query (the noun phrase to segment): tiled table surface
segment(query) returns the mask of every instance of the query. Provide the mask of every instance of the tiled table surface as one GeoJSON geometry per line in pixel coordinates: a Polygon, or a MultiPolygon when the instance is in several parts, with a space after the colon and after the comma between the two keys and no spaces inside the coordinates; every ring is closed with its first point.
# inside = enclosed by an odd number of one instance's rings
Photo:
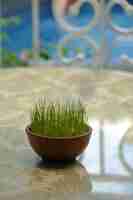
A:
{"type": "Polygon", "coordinates": [[[133,117],[133,74],[131,73],[116,71],[92,71],[85,69],[73,68],[69,69],[65,68],[37,68],[23,68],[0,70],[0,200],[22,200],[32,200],[36,199],[41,200],[62,200],[66,199],[73,200],[104,199],[108,200],[113,199],[125,199],[123,200],[133,199],[133,127],[132,123],[133,117]],[[70,97],[76,98],[80,96],[85,104],[89,114],[90,123],[94,130],[90,143],[84,154],[72,165],[58,166],[48,166],[39,159],[31,149],[28,143],[24,130],[25,126],[29,123],[29,111],[34,102],[42,95],[51,98],[60,98],[64,99],[70,97]]]}

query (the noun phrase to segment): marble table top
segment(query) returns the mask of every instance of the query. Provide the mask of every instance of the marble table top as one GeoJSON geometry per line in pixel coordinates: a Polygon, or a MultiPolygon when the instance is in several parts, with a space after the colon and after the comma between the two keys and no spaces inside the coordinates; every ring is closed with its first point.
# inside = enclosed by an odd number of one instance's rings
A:
{"type": "Polygon", "coordinates": [[[34,68],[0,69],[0,200],[32,200],[36,199],[41,200],[81,200],[96,199],[100,200],[121,199],[126,200],[133,199],[133,108],[133,74],[120,71],[91,70],[78,68],[43,68],[38,67],[34,68]],[[42,96],[53,99],[59,98],[63,100],[70,98],[80,98],[85,105],[89,116],[89,122],[93,128],[93,134],[90,143],[85,151],[74,163],[68,164],[63,164],[42,162],[40,158],[34,153],[29,145],[24,131],[25,127],[29,122],[29,111],[33,104],[42,96]]]}

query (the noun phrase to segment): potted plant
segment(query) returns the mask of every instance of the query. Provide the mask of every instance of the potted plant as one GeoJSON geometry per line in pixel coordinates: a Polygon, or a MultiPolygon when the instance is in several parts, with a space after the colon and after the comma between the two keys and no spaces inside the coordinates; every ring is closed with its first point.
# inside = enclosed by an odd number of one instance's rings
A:
{"type": "Polygon", "coordinates": [[[50,102],[49,104],[45,99],[41,99],[31,110],[31,121],[30,125],[26,127],[26,131],[28,138],[29,142],[36,153],[43,159],[45,158],[49,160],[72,160],[74,159],[85,150],[89,142],[92,131],[91,127],[87,125],[87,115],[86,111],[81,102],[67,102],[63,104],[58,102],[54,103],[50,102]]]}

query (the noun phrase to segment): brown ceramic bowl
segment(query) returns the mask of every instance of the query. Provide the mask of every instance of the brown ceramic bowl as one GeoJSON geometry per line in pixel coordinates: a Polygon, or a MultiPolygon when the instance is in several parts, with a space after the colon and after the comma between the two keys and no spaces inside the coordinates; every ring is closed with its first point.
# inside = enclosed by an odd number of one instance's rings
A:
{"type": "Polygon", "coordinates": [[[45,158],[49,160],[72,160],[74,159],[84,151],[88,144],[92,133],[92,128],[88,126],[88,131],[82,135],[81,136],[67,137],[53,137],[53,138],[45,136],[45,137],[38,136],[32,133],[30,126],[28,126],[25,131],[26,131],[30,145],[31,145],[33,150],[43,159],[45,158]]]}

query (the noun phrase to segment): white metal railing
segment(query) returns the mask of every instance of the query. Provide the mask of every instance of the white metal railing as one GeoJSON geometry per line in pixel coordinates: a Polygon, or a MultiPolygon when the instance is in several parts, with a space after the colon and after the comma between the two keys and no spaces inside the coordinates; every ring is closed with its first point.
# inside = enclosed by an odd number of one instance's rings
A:
{"type": "MultiPolygon", "coordinates": [[[[129,28],[125,28],[118,25],[113,22],[111,15],[111,11],[113,7],[117,4],[121,6],[126,14],[133,17],[133,5],[129,4],[126,0],[108,0],[110,1],[102,0],[77,0],[74,4],[70,6],[68,11],[68,15],[79,16],[81,6],[85,3],[90,4],[94,11],[94,15],[91,21],[87,24],[81,27],[72,24],[70,20],[68,22],[62,11],[60,4],[64,1],[58,0],[52,0],[52,8],[55,19],[58,23],[61,29],[65,32],[65,36],[61,38],[57,45],[57,54],[58,60],[62,63],[67,64],[71,64],[77,61],[82,63],[85,59],[85,52],[79,52],[73,57],[69,58],[64,55],[62,49],[66,45],[72,42],[75,38],[80,39],[87,44],[89,48],[93,50],[93,54],[90,60],[93,65],[100,66],[105,64],[111,64],[112,49],[119,49],[119,44],[129,42],[133,49],[133,25],[129,28]],[[90,32],[95,29],[97,25],[100,25],[98,30],[101,35],[101,41],[97,42],[94,37],[91,36],[90,32]],[[106,34],[109,29],[116,35],[112,39],[112,41],[109,41],[106,34]]],[[[40,4],[41,0],[30,0],[32,8],[32,41],[33,59],[33,63],[39,63],[40,47],[40,4]]],[[[119,64],[126,65],[133,66],[133,58],[126,54],[126,52],[118,57],[119,64]]],[[[8,4],[11,1],[7,0],[8,4]]],[[[1,10],[2,5],[0,5],[1,10]]],[[[46,29],[47,32],[47,26],[46,29]]],[[[17,2],[19,1],[14,1],[17,2]]]]}
{"type": "Polygon", "coordinates": [[[39,20],[39,1],[37,0],[32,0],[32,40],[33,52],[34,62],[35,64],[38,63],[39,58],[40,46],[40,28],[39,23],[40,25],[39,20]]]}
{"type": "MultiPolygon", "coordinates": [[[[93,58],[92,59],[92,63],[95,64],[109,64],[109,56],[111,56],[111,48],[119,48],[119,46],[115,46],[118,44],[119,37],[123,41],[130,37],[130,38],[133,43],[133,26],[130,28],[123,28],[117,25],[113,24],[111,16],[111,9],[112,9],[114,5],[119,4],[124,10],[128,15],[132,15],[133,17],[133,6],[132,6],[125,0],[110,0],[108,4],[103,0],[98,1],[96,0],[79,0],[71,7],[70,8],[70,14],[78,14],[83,3],[87,2],[88,3],[92,6],[95,12],[94,11],[95,14],[91,22],[82,28],[79,28],[69,23],[65,20],[59,7],[59,0],[54,0],[53,3],[53,12],[56,19],[62,28],[67,33],[65,37],[60,41],[59,46],[59,53],[61,61],[66,61],[66,58],[64,58],[61,52],[61,48],[67,43],[71,41],[76,38],[80,37],[87,42],[91,49],[92,47],[95,51],[95,53],[93,58]],[[97,44],[95,40],[91,38],[88,34],[99,22],[101,26],[101,30],[102,36],[102,41],[100,45],[97,44]],[[112,29],[113,32],[118,33],[118,36],[115,37],[112,42],[112,45],[109,44],[106,37],[106,31],[108,27],[112,29]],[[84,35],[86,35],[87,34],[86,38],[84,35]]],[[[120,63],[123,64],[128,64],[133,65],[133,59],[128,57],[128,55],[121,55],[120,60],[121,58],[120,63]]],[[[72,60],[70,60],[66,62],[71,62],[76,59],[70,59],[72,60]]]]}
{"type": "MultiPolygon", "coordinates": [[[[90,48],[94,50],[94,54],[92,58],[92,64],[97,65],[109,64],[113,48],[119,48],[119,41],[123,42],[127,40],[127,37],[133,44],[133,26],[130,28],[123,28],[117,25],[112,22],[111,14],[111,10],[117,3],[121,6],[127,14],[133,16],[133,7],[125,0],[110,0],[108,4],[103,0],[97,1],[99,0],[78,0],[74,5],[69,8],[69,14],[78,15],[81,7],[85,2],[90,4],[94,10],[94,17],[90,23],[81,28],[75,26],[69,22],[65,19],[62,12],[60,8],[60,0],[53,0],[53,4],[52,6],[54,15],[61,28],[67,33],[60,41],[58,45],[58,52],[59,58],[61,62],[66,64],[68,63],[72,63],[76,60],[80,59],[80,60],[84,59],[84,55],[80,53],[73,58],[69,59],[65,57],[62,53],[62,49],[67,43],[71,42],[74,38],[79,38],[87,43],[90,48]],[[97,42],[89,36],[89,33],[99,22],[101,27],[99,31],[102,35],[101,43],[97,45],[97,42]],[[112,29],[113,32],[117,33],[117,37],[113,38],[112,44],[109,43],[106,36],[106,30],[108,30],[108,27],[112,29]]],[[[33,16],[33,46],[34,56],[35,60],[37,60],[39,49],[39,35],[38,30],[39,26],[39,0],[32,0],[33,16]]],[[[122,54],[119,59],[119,63],[133,66],[133,58],[129,58],[127,54],[122,54]]]]}

